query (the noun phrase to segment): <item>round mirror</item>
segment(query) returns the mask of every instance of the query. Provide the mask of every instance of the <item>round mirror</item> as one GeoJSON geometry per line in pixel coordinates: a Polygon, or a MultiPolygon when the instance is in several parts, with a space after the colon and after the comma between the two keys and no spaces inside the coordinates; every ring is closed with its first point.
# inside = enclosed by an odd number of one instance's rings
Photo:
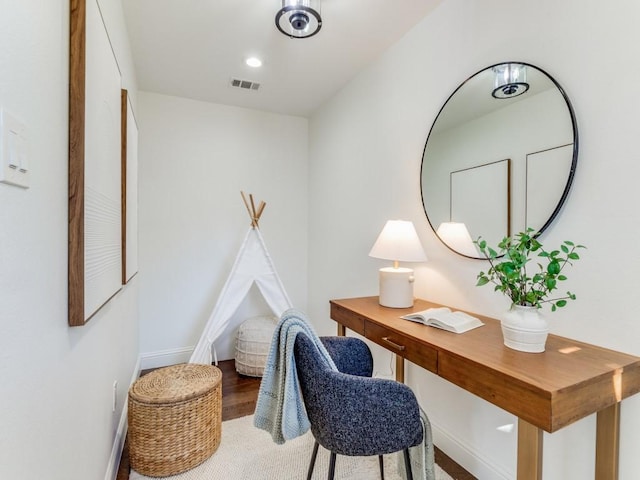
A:
{"type": "Polygon", "coordinates": [[[577,164],[578,135],[574,112],[568,98],[558,83],[544,71],[532,65],[520,62],[509,62],[491,66],[475,74],[460,85],[443,105],[430,130],[423,153],[421,176],[422,201],[429,223],[441,241],[456,253],[473,258],[483,258],[472,242],[480,236],[494,247],[505,237],[529,228],[542,232],[549,226],[559,211],[569,191],[577,164]]]}

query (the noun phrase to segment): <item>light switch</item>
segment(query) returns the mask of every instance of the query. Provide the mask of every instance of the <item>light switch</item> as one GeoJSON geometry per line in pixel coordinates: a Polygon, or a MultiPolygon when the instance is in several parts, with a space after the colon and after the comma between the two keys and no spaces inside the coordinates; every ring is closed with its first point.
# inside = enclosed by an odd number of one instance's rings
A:
{"type": "Polygon", "coordinates": [[[20,122],[3,108],[0,112],[0,182],[25,188],[29,188],[29,178],[30,174],[28,162],[28,144],[25,125],[20,122]]]}

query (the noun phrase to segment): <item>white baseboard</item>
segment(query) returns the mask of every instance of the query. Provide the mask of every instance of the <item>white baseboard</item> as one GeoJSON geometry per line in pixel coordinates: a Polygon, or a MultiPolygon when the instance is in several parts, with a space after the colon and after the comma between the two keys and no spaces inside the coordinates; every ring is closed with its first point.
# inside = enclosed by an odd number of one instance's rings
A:
{"type": "Polygon", "coordinates": [[[166,350],[141,354],[140,363],[141,369],[157,368],[182,363],[187,363],[195,347],[186,347],[184,348],[170,349],[166,350]]]}
{"type": "Polygon", "coordinates": [[[477,478],[489,480],[509,480],[513,478],[513,472],[506,471],[503,466],[495,464],[489,462],[461,439],[456,437],[432,422],[431,424],[434,444],[441,450],[477,478]]]}
{"type": "Polygon", "coordinates": [[[126,437],[127,429],[127,406],[125,403],[114,440],[105,478],[105,480],[115,480],[117,475],[126,437]]]}
{"type": "MultiPolygon", "coordinates": [[[[130,383],[131,386],[138,378],[142,369],[157,368],[165,366],[188,362],[194,347],[185,347],[187,348],[174,349],[143,354],[140,355],[135,366],[130,383]]],[[[114,437],[111,453],[105,475],[104,480],[116,480],[127,431],[127,415],[128,411],[127,404],[125,400],[122,410],[117,430],[114,437]]]]}
{"type": "MultiPolygon", "coordinates": [[[[107,480],[116,480],[119,466],[121,459],[127,432],[127,422],[128,406],[127,401],[123,402],[123,406],[117,430],[114,438],[110,457],[104,479],[107,480]]],[[[139,376],[141,362],[140,358],[138,358],[131,378],[130,385],[134,383],[139,376]]]]}

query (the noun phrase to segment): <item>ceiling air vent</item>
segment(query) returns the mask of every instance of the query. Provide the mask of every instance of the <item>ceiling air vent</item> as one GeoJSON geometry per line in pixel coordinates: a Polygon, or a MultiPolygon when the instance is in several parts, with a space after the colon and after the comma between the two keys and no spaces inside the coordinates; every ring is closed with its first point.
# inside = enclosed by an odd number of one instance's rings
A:
{"type": "Polygon", "coordinates": [[[249,90],[253,90],[255,91],[259,89],[260,85],[259,83],[246,80],[243,80],[235,78],[231,78],[231,82],[230,83],[232,87],[240,88],[242,89],[249,90]]]}

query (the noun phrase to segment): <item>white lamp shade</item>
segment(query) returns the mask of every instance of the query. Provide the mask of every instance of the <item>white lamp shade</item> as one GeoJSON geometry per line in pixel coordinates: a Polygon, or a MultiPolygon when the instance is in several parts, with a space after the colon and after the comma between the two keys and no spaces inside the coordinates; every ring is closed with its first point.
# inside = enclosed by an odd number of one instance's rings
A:
{"type": "Polygon", "coordinates": [[[466,226],[464,223],[456,222],[444,222],[439,225],[436,232],[439,238],[451,249],[463,255],[471,257],[478,257],[479,253],[475,246],[466,226]]]}
{"type": "Polygon", "coordinates": [[[426,261],[427,258],[414,226],[412,222],[400,220],[388,220],[369,253],[370,257],[395,261],[410,262],[419,262],[426,261]]]}

